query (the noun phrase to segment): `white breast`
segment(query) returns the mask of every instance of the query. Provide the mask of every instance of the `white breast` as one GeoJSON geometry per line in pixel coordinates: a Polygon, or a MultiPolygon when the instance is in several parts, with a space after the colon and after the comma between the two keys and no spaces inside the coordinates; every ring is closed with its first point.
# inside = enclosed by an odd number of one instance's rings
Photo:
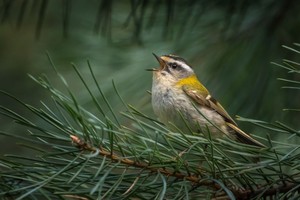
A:
{"type": "Polygon", "coordinates": [[[217,113],[213,110],[196,104],[197,110],[192,103],[190,97],[188,97],[182,89],[175,86],[175,84],[170,81],[165,81],[160,78],[155,78],[155,76],[153,80],[152,91],[152,104],[154,112],[159,118],[161,122],[162,122],[171,129],[175,130],[173,124],[178,128],[183,131],[189,130],[186,125],[187,122],[192,131],[206,133],[208,127],[212,135],[223,135],[219,129],[214,127],[211,122],[221,129],[222,131],[227,132],[227,130],[224,119],[217,113]],[[203,115],[199,114],[202,113],[203,115]]]}

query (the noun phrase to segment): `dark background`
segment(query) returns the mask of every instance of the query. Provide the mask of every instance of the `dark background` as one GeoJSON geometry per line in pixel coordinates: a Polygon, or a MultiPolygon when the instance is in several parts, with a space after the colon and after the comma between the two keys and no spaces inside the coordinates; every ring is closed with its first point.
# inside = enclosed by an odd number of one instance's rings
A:
{"type": "MultiPolygon", "coordinates": [[[[149,1],[145,0],[127,1],[79,1],[73,0],[57,1],[24,1],[0,1],[0,89],[8,92],[27,103],[41,108],[41,101],[51,105],[50,94],[29,78],[26,73],[36,76],[44,74],[51,80],[53,85],[66,92],[66,90],[55,73],[47,56],[47,51],[56,67],[65,77],[71,89],[77,96],[81,104],[87,107],[92,105],[84,87],[72,68],[71,63],[75,64],[94,89],[88,67],[87,60],[91,63],[92,67],[105,94],[113,106],[117,109],[121,106],[112,86],[112,80],[114,80],[124,100],[144,112],[154,117],[151,107],[150,96],[146,91],[151,89],[152,74],[144,70],[158,65],[152,54],[176,54],[186,59],[194,68],[199,78],[207,87],[215,98],[219,100],[232,116],[237,115],[272,122],[281,121],[299,130],[299,113],[288,111],[282,112],[283,108],[299,108],[299,92],[280,88],[286,84],[278,81],[279,77],[300,80],[293,74],[289,74],[283,69],[271,64],[271,62],[282,63],[283,58],[299,61],[299,55],[282,47],[282,45],[295,47],[293,43],[299,42],[300,22],[299,3],[291,0],[247,1],[234,0],[228,1],[149,1]]],[[[0,95],[0,104],[17,112],[39,124],[38,118],[8,97],[0,95]]],[[[2,131],[25,135],[27,131],[16,125],[9,119],[0,115],[0,126],[2,131]]],[[[1,136],[1,152],[8,153],[21,150],[15,146],[16,140],[1,136]]],[[[262,135],[270,134],[273,139],[280,137],[285,140],[285,136],[274,134],[247,123],[238,123],[247,132],[257,132],[262,135]]]]}

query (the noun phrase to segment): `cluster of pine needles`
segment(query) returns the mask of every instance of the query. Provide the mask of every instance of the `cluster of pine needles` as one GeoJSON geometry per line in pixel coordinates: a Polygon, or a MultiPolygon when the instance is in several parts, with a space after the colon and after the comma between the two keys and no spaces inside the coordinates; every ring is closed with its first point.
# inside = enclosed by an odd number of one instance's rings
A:
{"type": "MultiPolygon", "coordinates": [[[[286,142],[273,141],[271,136],[260,137],[252,135],[258,140],[263,142],[267,147],[261,148],[244,144],[227,139],[212,139],[199,134],[176,132],[172,132],[159,122],[136,108],[124,102],[116,85],[112,83],[113,89],[123,105],[124,111],[116,111],[104,94],[88,61],[87,65],[96,90],[92,90],[76,66],[72,65],[76,74],[86,89],[93,104],[94,109],[87,109],[79,103],[75,93],[71,91],[67,81],[58,71],[49,57],[51,63],[57,75],[65,86],[65,93],[54,87],[46,76],[37,77],[29,76],[36,82],[50,93],[52,104],[41,102],[41,107],[37,108],[3,91],[1,93],[16,101],[31,113],[39,119],[39,123],[31,120],[6,106],[0,106],[1,113],[24,127],[22,135],[9,132],[0,132],[4,136],[14,137],[22,141],[22,145],[32,151],[34,156],[25,156],[7,154],[0,158],[0,196],[4,199],[54,199],[168,199],[258,199],[262,198],[291,199],[298,199],[300,195],[300,144],[290,142],[292,138],[299,138],[300,131],[279,122],[272,123],[239,117],[239,119],[260,126],[264,132],[272,134],[286,134],[286,142]]],[[[275,64],[291,73],[300,74],[300,63],[284,60],[283,64],[275,64]]],[[[300,89],[300,82],[286,79],[279,79],[289,84],[292,89],[300,89]]],[[[296,54],[300,52],[291,48],[296,54]]]]}

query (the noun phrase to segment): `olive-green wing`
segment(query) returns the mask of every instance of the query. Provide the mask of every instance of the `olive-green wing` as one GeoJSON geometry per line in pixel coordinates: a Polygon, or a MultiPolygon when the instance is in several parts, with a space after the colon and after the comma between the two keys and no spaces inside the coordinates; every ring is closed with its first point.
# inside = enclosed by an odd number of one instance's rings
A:
{"type": "Polygon", "coordinates": [[[226,123],[227,126],[235,132],[237,140],[244,143],[261,147],[265,147],[266,146],[257,141],[237,127],[237,126],[236,122],[232,119],[223,107],[211,96],[207,90],[201,91],[203,90],[196,90],[188,85],[183,85],[182,87],[185,93],[195,102],[200,105],[209,107],[210,108],[214,110],[218,113],[225,119],[226,123]]]}
{"type": "Polygon", "coordinates": [[[226,122],[229,122],[235,125],[237,125],[236,123],[230,116],[217,100],[216,100],[209,94],[207,90],[203,91],[193,89],[191,86],[187,85],[183,85],[182,87],[185,93],[195,102],[200,105],[205,106],[214,110],[218,113],[224,118],[226,122]]]}

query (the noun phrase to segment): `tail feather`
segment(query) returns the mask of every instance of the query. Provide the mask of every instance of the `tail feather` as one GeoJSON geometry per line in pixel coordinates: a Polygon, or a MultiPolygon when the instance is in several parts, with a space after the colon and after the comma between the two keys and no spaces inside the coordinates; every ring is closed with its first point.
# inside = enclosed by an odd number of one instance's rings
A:
{"type": "Polygon", "coordinates": [[[227,126],[231,128],[231,129],[235,131],[237,140],[238,140],[243,143],[252,145],[264,148],[267,147],[261,143],[253,138],[249,135],[244,132],[236,126],[235,125],[231,123],[227,123],[227,126]]]}

